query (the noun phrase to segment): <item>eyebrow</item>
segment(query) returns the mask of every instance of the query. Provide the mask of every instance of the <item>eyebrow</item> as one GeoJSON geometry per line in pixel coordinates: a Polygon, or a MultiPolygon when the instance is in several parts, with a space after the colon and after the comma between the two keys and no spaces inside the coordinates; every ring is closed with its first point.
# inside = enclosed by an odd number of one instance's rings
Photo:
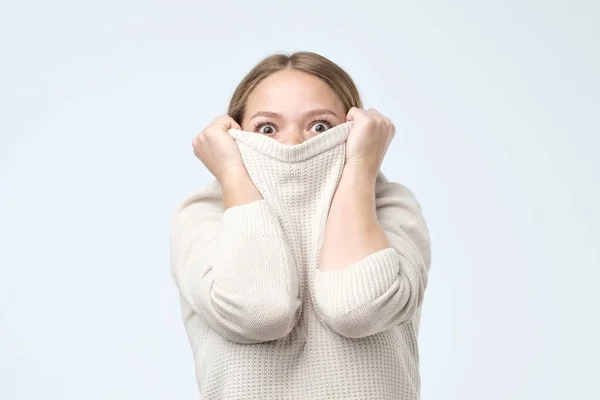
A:
{"type": "MultiPolygon", "coordinates": [[[[252,119],[256,117],[261,116],[262,116],[274,118],[281,118],[281,114],[273,112],[267,111],[259,111],[250,118],[252,119]]],[[[307,116],[312,116],[318,114],[329,114],[335,116],[337,115],[331,110],[327,109],[315,109],[310,111],[305,114],[307,116]]]]}

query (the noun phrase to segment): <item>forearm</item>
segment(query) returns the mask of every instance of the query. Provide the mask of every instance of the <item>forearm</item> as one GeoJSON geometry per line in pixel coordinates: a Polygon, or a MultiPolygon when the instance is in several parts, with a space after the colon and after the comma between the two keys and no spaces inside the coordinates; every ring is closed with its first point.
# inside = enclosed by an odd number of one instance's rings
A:
{"type": "Polygon", "coordinates": [[[345,192],[349,181],[346,175],[336,196],[346,199],[353,198],[358,202],[350,205],[345,201],[331,207],[331,220],[329,221],[328,244],[323,246],[323,252],[327,258],[322,258],[320,267],[315,271],[315,302],[327,325],[341,335],[353,338],[369,336],[411,320],[422,302],[431,261],[429,232],[419,204],[414,194],[403,185],[383,182],[377,187],[375,205],[375,222],[367,212],[367,205],[372,197],[367,197],[362,185],[348,185],[355,188],[352,192],[345,192]],[[353,220],[347,227],[343,224],[351,218],[353,220]],[[341,213],[342,207],[347,207],[348,211],[341,213]],[[343,232],[338,226],[344,226],[343,232]],[[376,223],[382,227],[375,228],[376,223]],[[383,232],[384,237],[378,236],[383,232]]]}
{"type": "Polygon", "coordinates": [[[265,200],[261,200],[231,208],[223,214],[212,193],[187,200],[174,216],[171,232],[171,265],[173,277],[183,297],[195,312],[201,315],[211,328],[227,339],[240,343],[255,343],[282,338],[293,328],[300,303],[298,277],[294,261],[274,211],[265,200]]]}
{"type": "Polygon", "coordinates": [[[384,231],[377,220],[375,201],[375,177],[368,173],[366,169],[354,164],[345,167],[333,198],[325,229],[319,266],[320,270],[327,271],[343,269],[378,251],[389,247],[390,245],[384,231]]]}
{"type": "Polygon", "coordinates": [[[246,169],[242,167],[242,169],[230,172],[219,180],[223,190],[223,205],[225,210],[235,206],[247,204],[257,200],[264,199],[252,181],[246,169]]]}
{"type": "Polygon", "coordinates": [[[201,302],[213,319],[213,325],[229,326],[232,330],[244,337],[256,340],[273,340],[284,336],[293,328],[296,312],[300,305],[298,276],[292,256],[276,216],[271,207],[265,201],[261,200],[229,209],[224,215],[220,228],[220,233],[211,261],[211,272],[204,279],[204,297],[201,302]]]}

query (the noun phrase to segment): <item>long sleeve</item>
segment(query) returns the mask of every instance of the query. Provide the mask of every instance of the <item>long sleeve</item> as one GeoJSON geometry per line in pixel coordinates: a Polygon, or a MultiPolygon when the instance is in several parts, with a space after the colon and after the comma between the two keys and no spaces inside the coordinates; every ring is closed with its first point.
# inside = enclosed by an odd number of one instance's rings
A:
{"type": "Polygon", "coordinates": [[[398,183],[386,182],[376,186],[376,211],[378,219],[390,243],[390,247],[376,252],[351,265],[339,270],[327,271],[316,270],[315,281],[316,303],[324,317],[325,323],[332,329],[342,335],[351,338],[359,338],[375,334],[411,320],[422,303],[431,262],[431,253],[429,232],[419,204],[413,193],[406,187],[398,183]]]}
{"type": "Polygon", "coordinates": [[[228,340],[240,343],[259,343],[284,337],[291,331],[295,323],[300,306],[298,277],[296,267],[275,212],[265,199],[223,210],[216,184],[186,199],[177,209],[173,216],[170,239],[171,257],[171,273],[181,295],[196,313],[200,314],[209,327],[228,340]]]}

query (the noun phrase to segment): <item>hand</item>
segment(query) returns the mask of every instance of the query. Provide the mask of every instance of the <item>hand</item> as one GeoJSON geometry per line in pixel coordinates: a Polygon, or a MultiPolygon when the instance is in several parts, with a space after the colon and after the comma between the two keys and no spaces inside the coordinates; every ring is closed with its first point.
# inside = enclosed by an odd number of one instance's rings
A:
{"type": "Polygon", "coordinates": [[[366,110],[353,107],[347,112],[346,121],[354,121],[354,123],[346,143],[346,166],[352,168],[357,167],[365,172],[373,179],[376,177],[389,145],[395,134],[395,127],[391,120],[387,118],[373,108],[366,110]]]}
{"type": "Polygon", "coordinates": [[[235,140],[231,137],[227,131],[231,128],[241,129],[234,119],[228,116],[221,116],[216,118],[202,131],[193,139],[192,144],[195,156],[203,163],[221,184],[231,176],[239,175],[240,171],[243,175],[247,174],[242,158],[235,140]]]}

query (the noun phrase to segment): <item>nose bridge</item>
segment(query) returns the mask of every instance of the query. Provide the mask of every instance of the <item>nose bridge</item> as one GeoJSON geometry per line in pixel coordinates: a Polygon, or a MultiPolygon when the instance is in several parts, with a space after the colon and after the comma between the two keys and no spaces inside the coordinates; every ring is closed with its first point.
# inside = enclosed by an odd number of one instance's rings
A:
{"type": "Polygon", "coordinates": [[[296,126],[297,127],[290,128],[290,129],[286,134],[288,144],[298,144],[302,143],[305,139],[303,130],[301,128],[296,126]]]}

